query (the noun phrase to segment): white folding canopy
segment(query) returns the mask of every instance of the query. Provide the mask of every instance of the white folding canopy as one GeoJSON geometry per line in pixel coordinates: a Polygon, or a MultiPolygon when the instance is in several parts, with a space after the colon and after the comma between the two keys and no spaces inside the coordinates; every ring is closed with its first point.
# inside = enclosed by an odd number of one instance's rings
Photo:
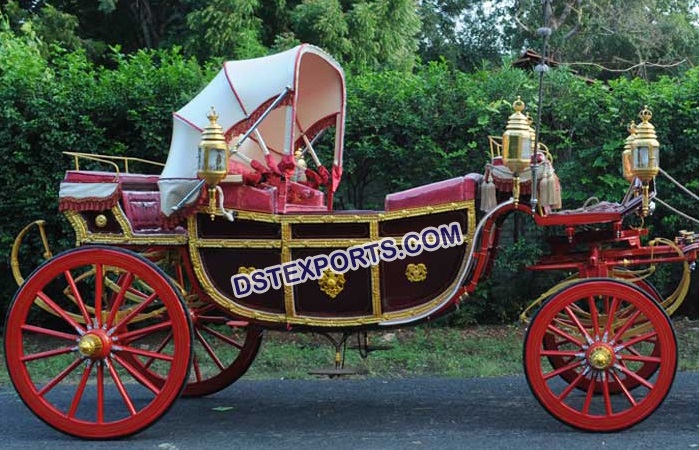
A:
{"type": "Polygon", "coordinates": [[[317,47],[305,44],[281,53],[255,59],[225,62],[222,69],[206,87],[185,106],[173,114],[173,134],[167,161],[159,181],[162,213],[169,217],[173,208],[196,185],[197,149],[204,127],[208,124],[207,113],[213,105],[219,116],[218,121],[229,139],[246,132],[268,107],[288,88],[289,92],[273,111],[258,126],[259,135],[255,132],[244,142],[239,151],[248,157],[264,163],[263,144],[267,147],[275,160],[280,161],[283,155],[293,155],[295,148],[303,147],[304,137],[310,139],[325,128],[335,126],[335,146],[331,190],[335,191],[341,174],[345,108],[345,83],[343,70],[334,59],[317,47]]]}

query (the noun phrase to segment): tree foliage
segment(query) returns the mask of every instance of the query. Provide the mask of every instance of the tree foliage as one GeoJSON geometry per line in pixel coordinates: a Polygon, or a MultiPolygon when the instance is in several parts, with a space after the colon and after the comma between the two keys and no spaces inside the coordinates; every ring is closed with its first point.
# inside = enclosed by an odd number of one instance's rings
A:
{"type": "MultiPolygon", "coordinates": [[[[699,4],[696,0],[606,0],[600,1],[578,0],[553,0],[546,12],[553,32],[550,43],[553,58],[571,64],[577,69],[590,74],[600,74],[607,78],[626,72],[632,75],[648,78],[664,73],[676,73],[696,64],[699,52],[696,8],[699,4]]],[[[513,6],[513,14],[520,28],[516,41],[527,46],[538,46],[536,30],[543,25],[542,6],[540,0],[519,0],[513,6]]]]}
{"type": "Polygon", "coordinates": [[[470,0],[425,0],[420,3],[420,14],[422,22],[420,45],[420,55],[424,60],[429,61],[444,59],[461,70],[468,70],[479,68],[484,60],[498,65],[503,56],[509,53],[514,25],[508,16],[508,7],[506,2],[486,2],[470,0]]]}

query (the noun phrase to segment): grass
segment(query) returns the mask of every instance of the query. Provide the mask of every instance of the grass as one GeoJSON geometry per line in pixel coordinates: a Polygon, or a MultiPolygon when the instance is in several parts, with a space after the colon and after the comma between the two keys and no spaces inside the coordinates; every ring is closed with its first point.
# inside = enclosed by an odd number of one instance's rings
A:
{"type": "MultiPolygon", "coordinates": [[[[348,348],[357,343],[356,337],[349,338],[345,367],[356,369],[363,373],[362,377],[396,378],[426,376],[459,377],[487,377],[522,373],[522,346],[525,329],[521,326],[478,326],[458,329],[454,328],[420,327],[370,333],[371,345],[391,345],[392,350],[371,352],[367,358],[362,358],[357,350],[348,348]]],[[[334,348],[326,338],[318,334],[267,332],[258,356],[245,377],[251,379],[289,378],[304,379],[315,378],[307,372],[312,370],[334,367],[334,348]]],[[[699,370],[699,321],[675,319],[679,353],[679,370],[699,370]]],[[[42,367],[47,376],[58,373],[67,364],[58,358],[49,358],[56,361],[42,367]]],[[[6,370],[0,370],[0,384],[9,384],[6,370]]]]}
{"type": "MultiPolygon", "coordinates": [[[[362,358],[357,350],[348,348],[356,344],[356,338],[349,338],[345,365],[364,373],[364,377],[407,377],[424,375],[454,377],[479,377],[518,373],[521,369],[521,346],[523,329],[510,326],[494,327],[475,327],[464,329],[423,327],[395,330],[370,335],[370,345],[391,346],[391,350],[371,352],[367,358],[362,358]]],[[[255,379],[280,377],[291,378],[309,378],[308,371],[334,366],[334,349],[327,339],[319,335],[270,332],[266,336],[257,359],[246,376],[255,379]]]]}

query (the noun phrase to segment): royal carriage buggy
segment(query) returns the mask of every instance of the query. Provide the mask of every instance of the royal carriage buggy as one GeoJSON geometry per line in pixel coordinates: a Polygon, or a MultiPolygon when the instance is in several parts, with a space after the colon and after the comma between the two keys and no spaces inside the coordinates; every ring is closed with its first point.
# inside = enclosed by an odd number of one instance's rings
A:
{"type": "Polygon", "coordinates": [[[646,242],[647,228],[632,226],[650,211],[658,165],[658,145],[647,108],[627,141],[624,159],[630,188],[620,203],[602,202],[575,210],[557,211],[561,191],[546,147],[539,143],[518,99],[501,140],[491,139],[491,159],[484,174],[471,174],[387,195],[384,211],[333,211],[332,200],[341,178],[345,103],[344,77],[340,66],[323,51],[305,44],[274,56],[228,63],[202,92],[175,114],[170,154],[159,176],[128,172],[132,159],[73,153],[76,169],[67,171],[60,189],[60,208],[76,232],[76,248],[51,257],[25,279],[19,271],[18,248],[29,227],[19,233],[13,253],[13,270],[20,287],[9,309],[5,331],[5,352],[10,378],[23,401],[41,420],[65,433],[91,439],[115,438],[136,433],[158,420],[180,395],[200,396],[214,393],[236,381],[254,361],[265,329],[348,334],[418,323],[439,317],[457,308],[489,273],[506,217],[521,212],[550,230],[549,251],[531,270],[567,270],[575,275],[550,289],[535,303],[524,346],[524,370],[535,397],[555,418],[580,429],[608,432],[629,427],[648,417],[662,403],[674,380],[678,351],[669,315],[686,295],[689,267],[696,257],[695,233],[683,233],[673,241],[658,239],[646,242]],[[372,249],[377,259],[348,269],[340,258],[305,277],[292,269],[275,285],[266,270],[276,266],[281,274],[291,263],[315,261],[358,248],[372,249]],[[664,300],[644,278],[657,263],[684,264],[683,280],[673,294],[664,300]],[[329,168],[320,161],[312,145],[325,130],[334,134],[334,154],[329,168]],[[457,223],[461,236],[423,233],[457,223]],[[114,167],[110,172],[83,169],[92,160],[114,167]],[[395,242],[393,259],[388,249],[371,243],[395,242]],[[454,237],[450,245],[432,246],[433,240],[454,237]],[[411,236],[430,251],[412,252],[413,241],[411,236]],[[55,367],[48,380],[37,368],[55,367]],[[251,292],[253,281],[268,283],[251,292]]]}

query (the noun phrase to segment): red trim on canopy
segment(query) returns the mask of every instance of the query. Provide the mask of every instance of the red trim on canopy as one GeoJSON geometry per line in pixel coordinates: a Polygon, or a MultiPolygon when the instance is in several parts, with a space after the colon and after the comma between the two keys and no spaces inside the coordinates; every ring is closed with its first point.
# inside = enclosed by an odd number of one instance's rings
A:
{"type": "Polygon", "coordinates": [[[174,112],[173,115],[174,116],[183,122],[200,132],[203,132],[203,128],[201,128],[183,116],[176,112],[174,112]]]}

